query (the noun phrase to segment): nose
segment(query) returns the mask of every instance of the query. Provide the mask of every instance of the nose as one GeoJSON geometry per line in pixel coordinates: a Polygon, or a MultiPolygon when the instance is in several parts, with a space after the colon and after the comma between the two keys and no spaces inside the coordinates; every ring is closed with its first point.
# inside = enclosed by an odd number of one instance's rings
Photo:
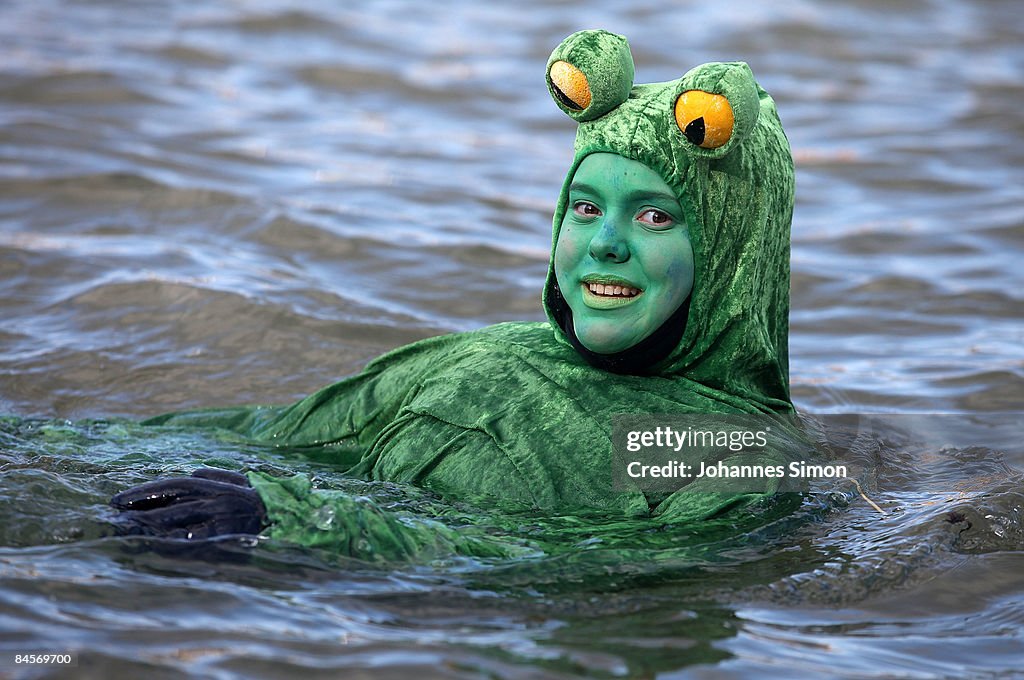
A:
{"type": "Polygon", "coordinates": [[[598,261],[605,262],[619,263],[627,261],[630,256],[629,247],[621,231],[613,219],[606,219],[604,223],[592,238],[589,247],[589,252],[592,258],[598,261]]]}

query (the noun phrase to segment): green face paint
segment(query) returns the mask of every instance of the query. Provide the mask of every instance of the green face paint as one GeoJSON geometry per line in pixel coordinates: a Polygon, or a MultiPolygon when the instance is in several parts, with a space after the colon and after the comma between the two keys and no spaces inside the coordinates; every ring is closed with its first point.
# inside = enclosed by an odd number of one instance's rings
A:
{"type": "Polygon", "coordinates": [[[674,192],[656,172],[642,163],[611,153],[595,153],[586,157],[579,165],[569,187],[569,195],[554,254],[554,269],[557,283],[572,312],[574,330],[580,342],[592,352],[610,354],[630,348],[659,328],[689,296],[693,283],[693,254],[683,213],[674,192]]]}

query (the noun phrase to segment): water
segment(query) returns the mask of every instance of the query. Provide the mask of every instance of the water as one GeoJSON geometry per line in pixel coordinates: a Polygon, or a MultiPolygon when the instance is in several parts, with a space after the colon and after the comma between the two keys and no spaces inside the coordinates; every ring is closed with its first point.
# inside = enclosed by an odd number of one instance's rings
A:
{"type": "Polygon", "coordinates": [[[1024,253],[1024,20],[1014,2],[983,1],[659,3],[519,3],[514,7],[376,1],[357,8],[329,2],[79,2],[43,0],[0,5],[0,412],[17,415],[0,423],[0,650],[78,650],[78,668],[0,669],[0,677],[284,677],[576,677],[746,677],[783,671],[793,677],[1009,677],[1020,671],[1024,634],[1024,540],[1019,417],[1024,405],[1021,257],[1024,253]],[[215,440],[150,439],[120,419],[203,405],[288,402],[357,369],[382,351],[420,338],[510,319],[538,319],[554,198],[571,154],[572,125],[551,104],[541,77],[547,54],[568,32],[598,25],[630,37],[640,82],[669,79],[704,61],[744,58],[777,101],[797,159],[798,191],[793,237],[791,366],[794,400],[806,413],[960,413],[955,447],[895,440],[872,493],[884,516],[850,493],[815,499],[745,542],[707,536],[686,555],[647,548],[651,562],[603,565],[600,548],[581,543],[579,557],[533,565],[454,564],[381,570],[278,547],[258,550],[227,544],[219,560],[170,556],[101,534],[108,497],[125,486],[204,464],[315,472],[324,485],[349,485],[323,465],[285,460],[215,440]]]}

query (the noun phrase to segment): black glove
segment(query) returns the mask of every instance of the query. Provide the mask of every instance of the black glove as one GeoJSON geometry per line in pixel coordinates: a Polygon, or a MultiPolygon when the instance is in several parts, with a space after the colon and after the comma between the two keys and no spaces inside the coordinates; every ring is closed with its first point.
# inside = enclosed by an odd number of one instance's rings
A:
{"type": "Polygon", "coordinates": [[[191,477],[180,477],[146,483],[129,489],[114,496],[109,503],[121,512],[115,520],[121,533],[129,535],[144,535],[176,539],[201,540],[218,536],[244,534],[256,535],[268,524],[265,506],[246,478],[239,473],[218,469],[204,468],[195,471],[191,477]]]}

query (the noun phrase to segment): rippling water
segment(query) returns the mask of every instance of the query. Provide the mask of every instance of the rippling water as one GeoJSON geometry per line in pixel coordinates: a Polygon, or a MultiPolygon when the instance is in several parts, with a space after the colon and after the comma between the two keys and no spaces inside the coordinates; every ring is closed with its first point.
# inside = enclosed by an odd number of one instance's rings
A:
{"type": "MultiPolygon", "coordinates": [[[[1024,253],[1024,17],[1015,3],[986,0],[687,3],[518,3],[515,7],[407,2],[335,3],[38,1],[0,5],[0,412],[17,415],[0,421],[0,650],[79,649],[78,676],[334,676],[341,671],[383,677],[749,676],[784,671],[791,676],[1007,677],[1019,672],[1024,636],[1024,459],[1018,422],[1024,407],[1022,260],[1024,253]],[[213,441],[152,441],[119,420],[194,406],[290,401],[357,369],[382,351],[419,338],[511,319],[538,319],[554,198],[571,155],[572,126],[550,103],[541,73],[548,53],[567,33],[597,25],[630,37],[640,83],[673,78],[703,61],[745,59],[777,101],[797,159],[798,187],[793,239],[791,368],[794,398],[805,412],[959,413],[966,424],[954,448],[891,447],[889,481],[873,492],[885,516],[853,496],[806,502],[796,523],[773,525],[744,545],[709,541],[707,558],[652,570],[619,564],[597,579],[595,565],[547,564],[540,570],[473,566],[383,572],[280,549],[246,560],[192,558],[168,557],[101,534],[106,499],[124,486],[205,463],[293,470],[297,464],[213,441]]],[[[348,483],[310,464],[326,485],[348,483]]]]}

